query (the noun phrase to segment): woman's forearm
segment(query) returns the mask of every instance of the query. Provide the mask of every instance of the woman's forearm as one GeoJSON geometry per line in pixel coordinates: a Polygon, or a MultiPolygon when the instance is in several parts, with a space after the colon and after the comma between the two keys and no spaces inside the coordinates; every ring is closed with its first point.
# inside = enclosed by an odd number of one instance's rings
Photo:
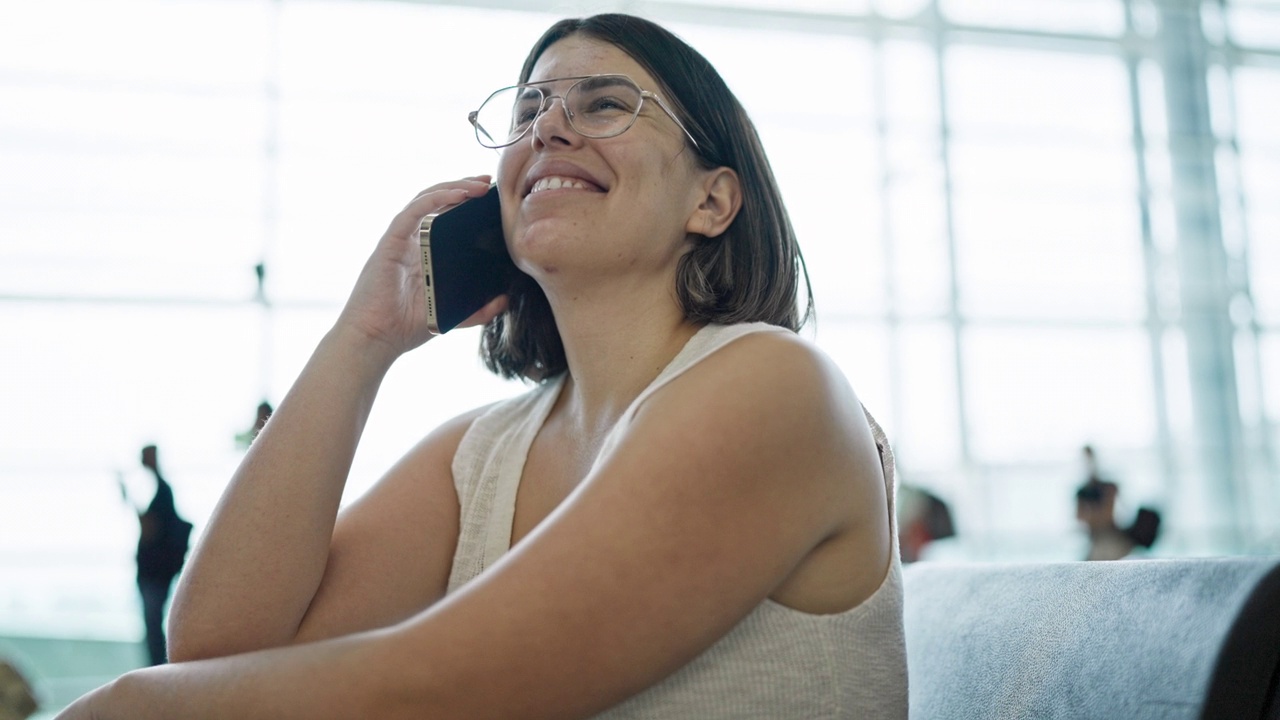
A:
{"type": "Polygon", "coordinates": [[[359,334],[339,324],[324,337],[287,396],[252,445],[219,502],[177,588],[170,616],[170,657],[175,660],[205,658],[277,646],[292,641],[324,573],[337,512],[356,447],[383,377],[393,360],[382,347],[366,342],[359,334]]]}
{"type": "Polygon", "coordinates": [[[388,661],[388,631],[376,631],[291,647],[272,649],[219,658],[160,666],[129,673],[77,701],[60,715],[58,720],[257,720],[316,720],[371,717],[387,720],[422,716],[422,708],[431,706],[425,685],[411,682],[410,676],[388,661]]]}

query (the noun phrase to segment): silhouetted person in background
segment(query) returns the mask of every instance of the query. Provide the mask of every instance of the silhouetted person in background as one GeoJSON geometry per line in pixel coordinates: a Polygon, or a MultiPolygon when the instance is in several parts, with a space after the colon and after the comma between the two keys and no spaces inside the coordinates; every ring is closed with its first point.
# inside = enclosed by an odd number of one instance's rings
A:
{"type": "Polygon", "coordinates": [[[30,684],[14,665],[4,659],[0,659],[0,720],[24,720],[32,715],[39,707],[30,684]]]}
{"type": "Polygon", "coordinates": [[[148,445],[141,450],[141,464],[151,471],[156,481],[156,492],[145,511],[139,512],[140,533],[136,556],[137,564],[137,582],[142,600],[147,649],[151,666],[167,662],[166,643],[163,628],[164,608],[168,599],[174,577],[181,571],[188,547],[192,525],[177,514],[172,489],[159,472],[156,446],[148,445]]]}
{"type": "Polygon", "coordinates": [[[248,448],[263,428],[273,412],[273,407],[268,401],[264,400],[257,406],[255,420],[253,426],[248,430],[242,433],[236,434],[236,445],[242,449],[248,448]]]}
{"type": "Polygon", "coordinates": [[[1133,524],[1127,529],[1120,528],[1115,522],[1115,506],[1119,491],[1117,484],[1102,477],[1099,471],[1095,452],[1091,446],[1086,445],[1082,450],[1086,471],[1086,480],[1076,493],[1076,516],[1086,527],[1089,538],[1089,549],[1085,560],[1116,560],[1127,556],[1138,547],[1148,548],[1153,544],[1158,533],[1160,517],[1156,511],[1145,507],[1140,508],[1133,524]]]}
{"type": "Polygon", "coordinates": [[[901,560],[905,563],[915,562],[921,559],[924,549],[933,542],[955,536],[955,528],[948,505],[941,499],[925,489],[904,484],[900,486],[898,494],[899,508],[899,539],[901,560]]]}

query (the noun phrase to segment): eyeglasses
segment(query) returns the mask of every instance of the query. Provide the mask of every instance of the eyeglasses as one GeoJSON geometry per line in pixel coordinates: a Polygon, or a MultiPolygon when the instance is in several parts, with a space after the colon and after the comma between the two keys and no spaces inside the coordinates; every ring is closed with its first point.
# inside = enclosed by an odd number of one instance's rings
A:
{"type": "Polygon", "coordinates": [[[645,99],[652,99],[680,128],[696,149],[697,143],[675,114],[657,94],[642,89],[629,77],[619,74],[596,75],[553,79],[503,88],[490,95],[479,108],[468,115],[469,122],[474,126],[477,139],[482,146],[489,148],[501,148],[514,144],[527,134],[537,118],[548,109],[553,99],[560,98],[570,127],[581,136],[591,138],[607,138],[619,135],[633,126],[645,99]],[[570,80],[576,81],[561,95],[550,94],[543,86],[570,80]]]}

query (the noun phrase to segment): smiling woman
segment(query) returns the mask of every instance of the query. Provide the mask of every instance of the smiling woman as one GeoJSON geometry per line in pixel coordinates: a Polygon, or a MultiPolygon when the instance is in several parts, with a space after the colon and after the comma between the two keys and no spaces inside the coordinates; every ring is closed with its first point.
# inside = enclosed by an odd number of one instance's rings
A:
{"type": "Polygon", "coordinates": [[[894,524],[892,455],[882,434],[832,361],[796,334],[813,302],[800,294],[804,262],[753,124],[705,58],[663,28],[629,15],[603,15],[557,23],[534,45],[515,87],[493,94],[472,117],[480,143],[503,148],[496,178],[507,248],[523,276],[463,325],[485,325],[482,351],[491,371],[536,382],[520,397],[467,412],[428,434],[358,502],[338,512],[351,461],[381,382],[395,361],[430,340],[416,234],[423,216],[488,192],[492,178],[480,176],[438,184],[420,193],[390,222],[339,316],[231,479],[178,588],[171,617],[171,666],[132,672],[80,699],[61,718],[421,718],[766,718],[907,717],[901,571],[894,524]]]}

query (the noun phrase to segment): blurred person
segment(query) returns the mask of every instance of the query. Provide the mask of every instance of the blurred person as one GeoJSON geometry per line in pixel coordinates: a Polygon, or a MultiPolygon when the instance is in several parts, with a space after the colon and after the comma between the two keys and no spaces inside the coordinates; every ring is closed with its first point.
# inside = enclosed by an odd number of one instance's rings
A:
{"type": "Polygon", "coordinates": [[[39,707],[31,685],[14,664],[0,658],[0,720],[24,720],[32,715],[39,707]]]}
{"type": "MultiPolygon", "coordinates": [[[[137,511],[140,528],[136,557],[138,586],[142,602],[146,644],[149,662],[152,666],[164,664],[167,660],[164,626],[164,609],[168,601],[174,578],[180,573],[186,556],[192,525],[178,514],[171,487],[161,474],[158,462],[158,448],[154,445],[146,445],[141,452],[141,464],[153,474],[156,490],[146,509],[137,511]]],[[[125,499],[129,500],[127,489],[121,481],[121,489],[125,499]]]]}
{"type": "Polygon", "coordinates": [[[515,86],[490,95],[506,119],[476,135],[484,145],[501,149],[497,179],[507,248],[524,276],[463,325],[483,325],[482,354],[491,371],[534,383],[526,394],[466,413],[430,433],[356,503],[338,510],[353,457],[383,376],[399,357],[429,341],[418,230],[424,216],[489,191],[487,175],[434,185],[410,201],[378,242],[339,316],[233,476],[178,587],[171,618],[173,665],[132,672],[76,701],[61,718],[517,718],[907,718],[901,571],[894,520],[892,453],[834,362],[797,334],[812,307],[796,238],[754,127],[717,72],[701,55],[666,30],[641,18],[612,14],[558,22],[533,46],[515,86]]]}
{"type": "Polygon", "coordinates": [[[273,406],[267,401],[263,399],[256,408],[255,419],[251,427],[247,430],[236,435],[236,444],[241,450],[249,447],[265,425],[273,412],[273,406]]]}
{"type": "Polygon", "coordinates": [[[903,484],[898,489],[900,553],[902,562],[909,563],[921,560],[926,549],[935,542],[954,537],[956,533],[950,509],[946,502],[931,492],[919,487],[903,484]]]}
{"type": "Polygon", "coordinates": [[[1086,471],[1086,479],[1076,492],[1076,517],[1085,527],[1088,534],[1089,546],[1085,560],[1114,560],[1127,557],[1138,548],[1150,548],[1154,543],[1159,531],[1160,515],[1155,510],[1145,507],[1139,508],[1134,523],[1127,528],[1122,528],[1117,524],[1115,516],[1119,487],[1115,482],[1102,478],[1095,451],[1091,445],[1082,447],[1082,455],[1086,471]]]}

